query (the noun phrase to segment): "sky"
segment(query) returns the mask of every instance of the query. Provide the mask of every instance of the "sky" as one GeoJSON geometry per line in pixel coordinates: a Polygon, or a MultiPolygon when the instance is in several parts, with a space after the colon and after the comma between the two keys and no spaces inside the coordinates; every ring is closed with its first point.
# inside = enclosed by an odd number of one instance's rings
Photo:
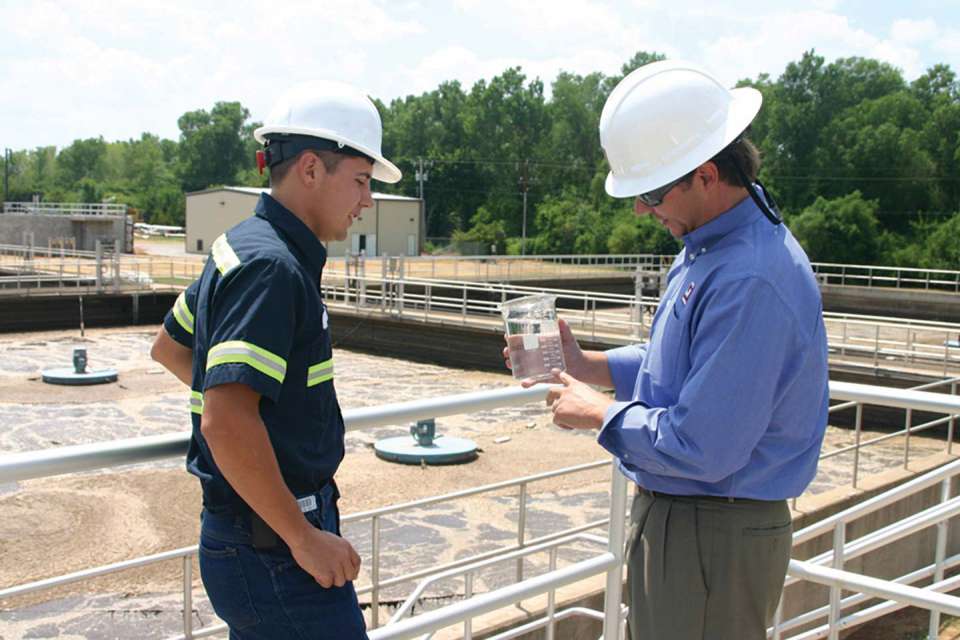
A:
{"type": "Polygon", "coordinates": [[[766,73],[778,78],[787,64],[812,48],[829,61],[846,56],[867,56],[894,64],[911,81],[935,63],[945,63],[960,72],[960,0],[769,0],[765,2],[727,1],[639,0],[566,2],[562,0],[276,0],[218,2],[169,0],[154,2],[127,0],[0,0],[0,146],[15,149],[68,145],[75,139],[102,136],[109,141],[139,138],[142,131],[177,140],[177,118],[186,111],[211,108],[217,101],[239,101],[250,110],[253,120],[263,121],[277,95],[290,86],[318,78],[349,82],[384,101],[430,91],[443,81],[459,80],[466,90],[477,80],[491,78],[511,66],[521,66],[528,78],[539,77],[547,87],[559,71],[613,74],[638,50],[657,52],[703,65],[728,85],[766,73]]]}

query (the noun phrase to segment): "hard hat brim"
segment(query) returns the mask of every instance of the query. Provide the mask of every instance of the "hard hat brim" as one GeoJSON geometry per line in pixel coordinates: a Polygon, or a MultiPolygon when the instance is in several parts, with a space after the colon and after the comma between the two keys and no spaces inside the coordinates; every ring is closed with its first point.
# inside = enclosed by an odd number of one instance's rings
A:
{"type": "Polygon", "coordinates": [[[385,158],[382,154],[354,141],[346,139],[331,132],[327,135],[317,135],[322,132],[315,129],[288,127],[265,126],[254,130],[254,138],[262,144],[266,144],[268,134],[278,134],[301,135],[329,140],[333,141],[361,152],[374,160],[374,165],[371,178],[382,182],[392,184],[398,182],[402,177],[402,172],[391,162],[385,158]]]}
{"type": "Polygon", "coordinates": [[[731,99],[726,124],[713,135],[705,139],[702,143],[678,160],[666,164],[657,171],[638,177],[628,175],[617,177],[610,170],[605,181],[605,189],[608,195],[617,198],[633,197],[651,191],[683,176],[709,160],[737,138],[750,124],[758,113],[762,103],[762,94],[754,88],[743,87],[731,90],[731,99]]]}

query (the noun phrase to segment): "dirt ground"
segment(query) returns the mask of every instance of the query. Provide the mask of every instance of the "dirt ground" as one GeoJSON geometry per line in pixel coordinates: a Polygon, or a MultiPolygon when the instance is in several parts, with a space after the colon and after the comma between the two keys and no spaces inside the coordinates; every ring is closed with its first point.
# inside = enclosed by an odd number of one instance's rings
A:
{"type": "MultiPolygon", "coordinates": [[[[34,480],[0,488],[0,588],[196,544],[201,495],[197,481],[183,469],[182,459],[167,462],[34,480]]],[[[120,328],[90,330],[82,343],[90,348],[91,364],[116,367],[121,373],[118,384],[89,387],[50,387],[39,382],[40,367],[69,361],[70,348],[81,341],[67,331],[0,335],[0,453],[53,446],[187,430],[184,387],[147,357],[152,328],[120,328]],[[170,408],[151,423],[147,419],[156,408],[170,408]],[[39,430],[40,436],[19,433],[39,430]]],[[[445,434],[470,436],[480,446],[480,457],[470,464],[444,467],[403,466],[381,461],[371,449],[377,435],[366,432],[348,433],[348,451],[337,478],[343,497],[341,511],[348,514],[606,458],[591,434],[577,435],[554,428],[543,408],[532,406],[526,409],[445,418],[441,421],[445,434]]],[[[420,397],[513,385],[508,375],[413,364],[387,358],[344,352],[339,354],[337,391],[346,409],[420,397]]],[[[180,590],[181,561],[170,561],[0,603],[0,611],[12,611],[43,602],[64,602],[64,597],[119,594],[132,598],[180,590]]],[[[605,495],[609,486],[609,467],[541,482],[532,488],[582,505],[582,494],[605,495]]],[[[854,640],[900,640],[924,637],[926,617],[901,613],[847,636],[854,640]]],[[[509,517],[490,513],[491,500],[472,497],[456,503],[469,522],[490,522],[498,534],[509,530],[509,517]]],[[[453,532],[445,541],[453,554],[486,541],[470,527],[453,532]]],[[[845,481],[841,467],[824,465],[824,485],[845,481]]],[[[955,622],[946,624],[941,639],[960,640],[960,625],[955,622]]],[[[841,429],[827,440],[831,447],[846,445],[850,432],[841,429]]],[[[513,501],[501,510],[515,509],[516,489],[501,492],[513,501]]],[[[880,469],[890,466],[890,460],[881,457],[873,464],[880,469]]],[[[889,456],[899,457],[895,446],[889,456]]]]}
{"type": "MultiPolygon", "coordinates": [[[[195,544],[199,529],[200,493],[198,481],[186,472],[179,461],[25,481],[0,497],[0,588],[195,544]]],[[[573,435],[549,426],[545,412],[536,409],[537,417],[498,421],[471,435],[482,451],[477,460],[467,465],[426,467],[391,464],[376,457],[372,447],[373,439],[359,432],[363,445],[350,447],[336,479],[342,492],[341,512],[347,514],[403,502],[600,459],[605,457],[592,438],[573,435]]],[[[27,414],[32,406],[44,412],[53,400],[59,409],[97,405],[139,407],[166,395],[186,395],[181,383],[141,354],[116,364],[121,370],[120,383],[90,387],[51,387],[40,382],[38,374],[0,375],[0,406],[17,405],[27,414]]],[[[175,561],[88,581],[81,587],[55,590],[0,603],[0,608],[15,607],[73,593],[156,593],[177,588],[181,568],[175,561]]],[[[593,486],[596,491],[607,491],[610,471],[606,468],[535,484],[537,491],[567,491],[593,486]]],[[[508,375],[456,371],[463,390],[512,384],[508,375]]],[[[53,344],[63,332],[2,335],[2,344],[53,344]]],[[[91,346],[116,341],[130,329],[105,329],[87,332],[91,346]]],[[[446,433],[456,434],[462,429],[475,429],[468,416],[453,416],[442,421],[446,433]]],[[[348,408],[352,389],[361,393],[369,383],[366,377],[345,382],[340,401],[348,408]]],[[[357,368],[393,366],[368,357],[360,356],[357,368]]],[[[185,421],[166,431],[185,431],[185,421]]],[[[472,511],[469,498],[460,502],[465,509],[472,511]]],[[[516,496],[516,488],[504,494],[516,496]]]]}

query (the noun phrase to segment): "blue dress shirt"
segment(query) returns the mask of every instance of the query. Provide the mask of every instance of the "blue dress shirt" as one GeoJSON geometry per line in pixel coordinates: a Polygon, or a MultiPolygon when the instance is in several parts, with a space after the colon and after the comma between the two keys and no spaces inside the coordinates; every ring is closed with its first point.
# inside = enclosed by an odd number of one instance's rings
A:
{"type": "Polygon", "coordinates": [[[799,495],[813,478],[826,425],[829,400],[827,346],[820,293],[807,257],[785,225],[772,226],[749,197],[739,204],[683,237],[684,247],[669,271],[667,288],[655,315],[649,343],[618,348],[606,352],[617,401],[608,410],[597,442],[619,459],[624,473],[645,489],[678,495],[703,495],[775,500],[799,495]]]}

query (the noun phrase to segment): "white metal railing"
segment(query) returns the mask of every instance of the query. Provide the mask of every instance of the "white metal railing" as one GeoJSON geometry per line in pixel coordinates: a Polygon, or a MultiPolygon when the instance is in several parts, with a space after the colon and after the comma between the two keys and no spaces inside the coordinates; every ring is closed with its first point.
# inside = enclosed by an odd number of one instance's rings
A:
{"type": "MultiPolygon", "coordinates": [[[[512,281],[556,278],[565,280],[632,275],[637,271],[653,274],[666,272],[676,256],[651,254],[607,254],[571,255],[510,256],[364,256],[362,262],[370,272],[387,272],[400,261],[405,275],[417,278],[488,281],[512,281]]],[[[960,293],[960,270],[931,269],[830,263],[811,263],[821,285],[893,288],[960,293]]],[[[171,260],[189,263],[201,262],[206,256],[193,255],[178,257],[156,256],[137,256],[137,270],[148,275],[156,272],[161,278],[167,274],[171,260]]],[[[9,245],[0,253],[21,254],[28,250],[38,255],[93,258],[92,252],[58,249],[50,250],[20,245],[9,245]]],[[[329,257],[328,269],[345,271],[349,262],[357,262],[357,258],[329,257]]],[[[110,212],[125,205],[95,205],[110,212]]],[[[43,203],[37,206],[57,207],[61,205],[43,203]]],[[[191,271],[185,270],[183,278],[191,277],[191,271]]],[[[8,208],[24,203],[7,203],[8,208]]],[[[84,207],[89,205],[62,205],[84,207]]]]}
{"type": "Polygon", "coordinates": [[[200,275],[204,263],[202,259],[172,257],[168,258],[145,257],[103,251],[99,252],[45,247],[0,244],[0,271],[9,274],[0,277],[0,292],[15,293],[21,295],[73,293],[80,287],[87,293],[101,291],[106,287],[127,290],[144,290],[167,286],[186,286],[200,275]]]}
{"type": "Polygon", "coordinates": [[[783,597],[772,628],[768,630],[768,637],[780,640],[786,632],[801,628],[805,630],[789,637],[793,640],[810,640],[827,637],[836,640],[842,630],[870,621],[909,605],[925,608],[931,611],[929,638],[938,638],[939,613],[957,615],[960,610],[960,598],[940,594],[960,587],[960,575],[944,580],[945,573],[960,564],[960,554],[947,558],[948,521],[960,514],[960,497],[951,497],[951,480],[960,474],[960,461],[956,461],[907,482],[897,487],[795,532],[793,538],[794,547],[827,535],[832,539],[831,549],[807,560],[791,559],[783,597]],[[936,527],[936,540],[931,564],[912,571],[893,580],[881,580],[847,571],[843,568],[849,561],[931,527],[936,527]],[[850,524],[935,486],[940,488],[938,501],[932,506],[851,540],[847,534],[850,524]],[[789,596],[787,588],[801,581],[810,581],[830,587],[829,604],[799,614],[789,619],[783,619],[784,605],[789,596]],[[883,598],[884,602],[863,608],[871,598],[883,598]],[[922,588],[911,586],[922,581],[930,581],[922,588]],[[850,614],[842,615],[844,609],[855,609],[850,614]],[[843,598],[842,591],[854,592],[843,598]],[[814,624],[826,620],[823,624],[810,628],[814,624]]]}
{"type": "Polygon", "coordinates": [[[3,213],[8,214],[57,214],[79,216],[123,216],[127,214],[128,208],[127,204],[103,203],[56,203],[44,202],[40,203],[28,202],[4,202],[3,213]]]}
{"type": "MultiPolygon", "coordinates": [[[[674,256],[647,254],[611,254],[585,255],[566,254],[560,255],[512,256],[363,256],[362,263],[372,272],[387,272],[400,261],[405,275],[419,278],[510,281],[556,278],[567,280],[575,279],[630,275],[637,270],[659,273],[666,270],[673,262],[674,256]]],[[[333,257],[328,259],[328,268],[343,271],[347,269],[347,262],[357,262],[357,256],[333,257]]]]}
{"type": "MultiPolygon", "coordinates": [[[[594,469],[611,464],[603,461],[522,478],[346,516],[344,524],[369,519],[372,532],[371,585],[361,586],[358,593],[372,593],[373,612],[378,612],[379,591],[388,586],[425,578],[400,609],[405,613],[437,575],[465,577],[465,594],[472,594],[472,575],[494,562],[515,562],[532,553],[549,552],[551,572],[525,580],[519,564],[517,585],[470,597],[461,602],[411,618],[396,615],[394,622],[371,632],[371,639],[408,638],[464,622],[464,637],[470,637],[472,617],[534,595],[548,593],[548,615],[523,626],[529,629],[546,627],[550,635],[558,618],[580,614],[580,609],[555,611],[554,589],[599,573],[607,572],[605,611],[603,615],[606,639],[622,632],[623,612],[619,605],[626,494],[625,478],[613,469],[610,519],[585,524],[533,540],[524,539],[527,487],[531,483],[553,477],[594,469]],[[512,487],[519,488],[518,544],[500,550],[381,581],[379,574],[380,521],[385,516],[433,504],[512,487]],[[608,551],[561,569],[556,569],[557,548],[575,541],[606,542],[608,551]],[[610,526],[607,539],[585,533],[604,525],[610,526]]],[[[148,461],[184,455],[191,434],[182,433],[6,455],[0,458],[0,483],[148,461]]],[[[547,386],[529,388],[511,388],[346,411],[343,419],[350,430],[524,403],[543,399],[547,386]]],[[[184,637],[200,637],[223,631],[223,625],[197,630],[192,629],[192,561],[197,549],[192,546],[0,590],[0,599],[85,580],[91,577],[178,558],[183,562],[184,637]]],[[[888,389],[848,383],[830,382],[832,399],[949,414],[948,447],[960,405],[960,397],[915,390],[888,389]]],[[[853,519],[853,514],[867,513],[881,507],[900,496],[939,481],[944,470],[907,483],[886,498],[869,500],[853,511],[844,512],[796,533],[795,544],[800,544],[853,519]]],[[[888,531],[852,543],[836,556],[850,558],[876,548],[880,541],[900,537],[960,512],[960,498],[888,531]]],[[[774,634],[803,624],[779,619],[774,634]]],[[[822,564],[830,559],[825,554],[806,562],[822,564]]],[[[800,575],[805,566],[791,564],[792,571],[800,575]]],[[[945,562],[934,574],[954,565],[945,562]]],[[[860,448],[878,441],[858,442],[860,448]]],[[[839,624],[835,615],[829,625],[839,624]]],[[[508,632],[500,638],[516,637],[508,632]]]]}
{"type": "MultiPolygon", "coordinates": [[[[559,312],[581,337],[614,345],[632,342],[647,337],[659,301],[656,297],[557,289],[490,282],[367,275],[328,271],[321,285],[325,296],[331,307],[349,308],[366,313],[378,312],[425,320],[431,319],[480,327],[491,327],[491,319],[499,316],[499,305],[506,300],[535,293],[548,293],[557,297],[559,312]]],[[[960,346],[953,341],[960,333],[960,324],[826,312],[824,316],[830,348],[835,356],[850,359],[852,365],[876,368],[893,364],[936,371],[945,375],[960,369],[960,346]]]]}
{"type": "Polygon", "coordinates": [[[956,293],[960,293],[960,270],[929,269],[883,266],[827,263],[811,263],[821,285],[834,286],[883,287],[891,288],[931,290],[956,293]]]}
{"type": "MultiPolygon", "coordinates": [[[[528,486],[541,480],[610,466],[609,460],[539,474],[343,517],[344,525],[369,519],[372,529],[371,584],[358,588],[358,594],[371,593],[373,625],[379,622],[379,594],[382,589],[440,572],[463,575],[470,585],[475,573],[492,563],[515,561],[533,553],[548,552],[555,567],[557,548],[575,541],[601,542],[607,539],[584,534],[591,529],[609,525],[609,549],[595,557],[552,572],[550,577],[524,578],[522,563],[517,561],[517,582],[509,593],[531,596],[550,592],[551,599],[556,588],[605,571],[616,573],[617,581],[609,577],[611,605],[604,624],[622,628],[622,614],[619,603],[623,540],[623,517],[626,507],[626,480],[617,470],[612,470],[611,509],[621,517],[592,522],[534,539],[525,539],[528,486]],[[513,487],[520,489],[517,545],[384,580],[380,580],[380,523],[385,516],[416,508],[513,487]]],[[[0,483],[182,456],[186,450],[190,433],[181,433],[6,455],[0,458],[0,483]]],[[[549,386],[541,386],[529,389],[511,388],[344,411],[344,420],[348,431],[419,419],[542,401],[549,386]]],[[[181,559],[183,566],[184,632],[182,638],[206,636],[223,631],[223,624],[194,631],[191,615],[192,562],[198,547],[192,546],[133,560],[120,562],[0,590],[0,600],[158,562],[181,559]]],[[[475,597],[476,615],[514,601],[499,592],[494,598],[485,593],[475,597]]],[[[390,632],[380,630],[380,638],[411,637],[402,633],[407,622],[390,626],[390,632]]],[[[438,624],[447,619],[443,616],[427,618],[421,615],[415,619],[417,625],[438,624]]],[[[542,620],[544,626],[553,627],[555,619],[542,620]]],[[[614,629],[606,637],[619,637],[614,629]]]]}

